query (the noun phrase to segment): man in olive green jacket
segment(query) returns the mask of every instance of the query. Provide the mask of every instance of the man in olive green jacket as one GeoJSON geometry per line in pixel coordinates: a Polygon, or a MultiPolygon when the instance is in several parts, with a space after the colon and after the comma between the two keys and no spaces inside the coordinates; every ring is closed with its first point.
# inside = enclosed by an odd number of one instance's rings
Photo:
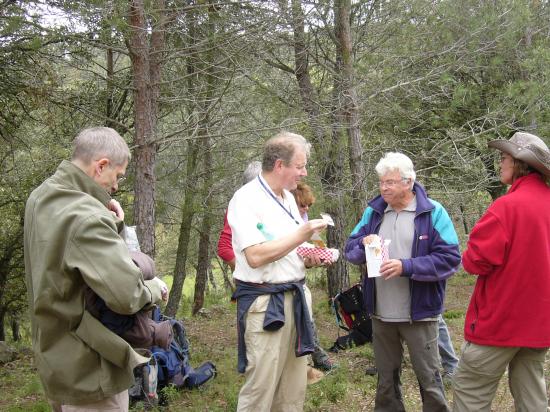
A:
{"type": "Polygon", "coordinates": [[[63,161],[55,173],[32,192],[26,204],[24,234],[25,264],[29,303],[32,323],[32,336],[36,365],[47,396],[56,410],[102,410],[112,406],[117,410],[128,410],[127,390],[133,382],[133,368],[148,360],[135,352],[128,343],[105,327],[85,310],[84,292],[87,285],[103,299],[109,308],[118,313],[130,315],[167,297],[167,286],[159,279],[144,281],[138,268],[132,261],[127,246],[119,234],[123,226],[123,210],[109,195],[117,190],[119,181],[124,175],[130,156],[128,146],[116,131],[109,128],[100,127],[84,130],[75,138],[72,161],[63,161]]]}

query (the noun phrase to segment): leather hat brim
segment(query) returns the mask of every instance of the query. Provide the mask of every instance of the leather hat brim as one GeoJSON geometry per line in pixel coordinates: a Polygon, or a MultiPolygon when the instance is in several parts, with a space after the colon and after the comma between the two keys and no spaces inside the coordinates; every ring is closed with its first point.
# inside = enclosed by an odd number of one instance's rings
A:
{"type": "Polygon", "coordinates": [[[509,154],[514,158],[522,161],[543,174],[543,175],[550,176],[550,165],[543,163],[529,148],[525,148],[507,140],[501,139],[489,141],[488,146],[509,154]]]}

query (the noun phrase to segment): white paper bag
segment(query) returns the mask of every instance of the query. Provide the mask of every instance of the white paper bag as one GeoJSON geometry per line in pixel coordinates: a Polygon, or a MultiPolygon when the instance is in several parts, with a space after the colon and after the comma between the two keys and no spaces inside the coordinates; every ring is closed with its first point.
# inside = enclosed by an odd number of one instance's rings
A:
{"type": "Polygon", "coordinates": [[[383,239],[377,236],[369,244],[365,245],[365,250],[367,269],[368,277],[380,277],[380,268],[383,262],[387,261],[389,258],[389,254],[388,247],[391,241],[390,239],[383,239]]]}
{"type": "Polygon", "coordinates": [[[140,251],[140,247],[138,239],[136,230],[136,226],[125,226],[122,233],[122,237],[123,237],[130,251],[140,251]]]}

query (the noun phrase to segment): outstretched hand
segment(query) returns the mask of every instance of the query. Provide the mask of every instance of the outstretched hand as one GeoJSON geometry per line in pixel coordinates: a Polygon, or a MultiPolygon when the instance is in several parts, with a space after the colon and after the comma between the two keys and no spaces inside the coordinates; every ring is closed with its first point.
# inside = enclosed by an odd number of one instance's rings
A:
{"type": "Polygon", "coordinates": [[[313,234],[318,233],[319,233],[327,227],[327,223],[325,220],[321,219],[312,219],[305,223],[304,225],[300,226],[300,229],[306,232],[308,240],[309,239],[310,239],[313,234]]]}

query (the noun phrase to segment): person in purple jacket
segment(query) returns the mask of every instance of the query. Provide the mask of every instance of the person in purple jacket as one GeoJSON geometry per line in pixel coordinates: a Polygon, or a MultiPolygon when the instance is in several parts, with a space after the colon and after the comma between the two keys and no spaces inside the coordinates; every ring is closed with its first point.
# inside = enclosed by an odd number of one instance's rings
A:
{"type": "Polygon", "coordinates": [[[440,363],[438,355],[438,318],[443,310],[446,280],[456,272],[461,262],[457,236],[450,217],[440,203],[428,198],[424,188],[415,181],[416,175],[412,161],[402,153],[387,153],[378,163],[375,169],[379,177],[380,195],[371,200],[360,221],[352,232],[346,243],[345,258],[352,263],[357,265],[365,263],[365,244],[375,235],[391,240],[389,247],[389,259],[381,265],[379,277],[364,277],[363,288],[366,308],[373,320],[373,345],[378,376],[378,381],[374,411],[405,411],[402,398],[400,378],[404,341],[407,345],[412,365],[419,383],[423,404],[423,410],[433,412],[450,410],[446,399],[439,369],[440,363]]]}

